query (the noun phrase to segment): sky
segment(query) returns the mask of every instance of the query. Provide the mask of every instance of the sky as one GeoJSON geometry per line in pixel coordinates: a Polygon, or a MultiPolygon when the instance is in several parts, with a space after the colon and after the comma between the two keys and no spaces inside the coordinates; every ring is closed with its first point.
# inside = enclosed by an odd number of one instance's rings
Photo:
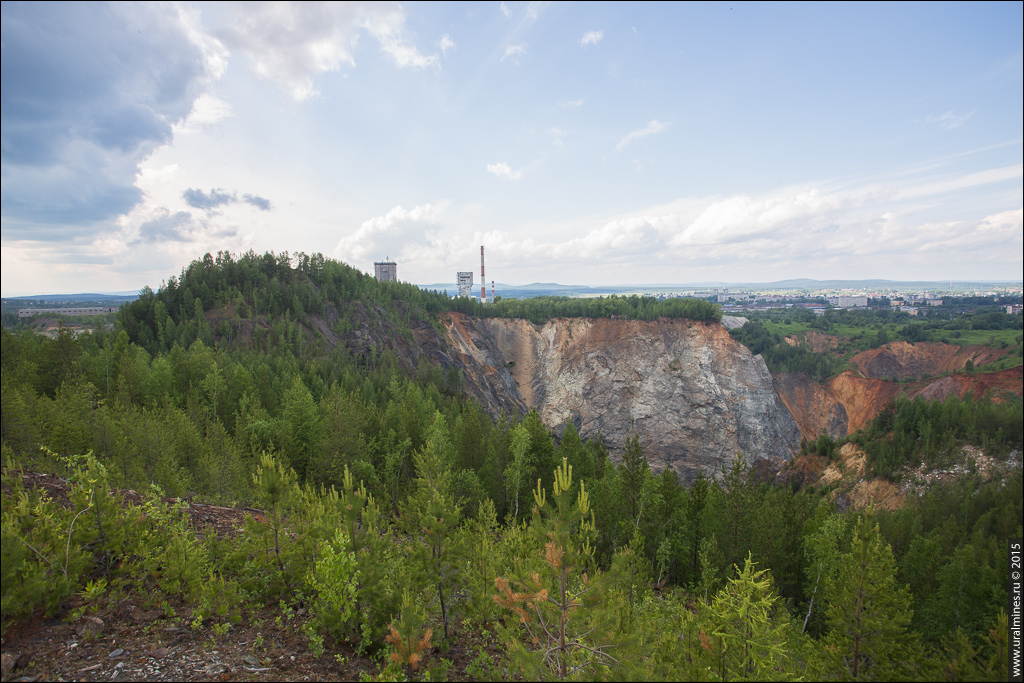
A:
{"type": "Polygon", "coordinates": [[[478,271],[479,245],[487,245],[487,277],[505,283],[554,282],[597,285],[793,279],[1020,280],[1022,276],[1022,137],[1022,3],[505,3],[2,3],[2,171],[0,292],[5,295],[154,288],[208,251],[321,252],[372,274],[374,260],[395,259],[401,281],[453,284],[458,270],[478,271]]]}

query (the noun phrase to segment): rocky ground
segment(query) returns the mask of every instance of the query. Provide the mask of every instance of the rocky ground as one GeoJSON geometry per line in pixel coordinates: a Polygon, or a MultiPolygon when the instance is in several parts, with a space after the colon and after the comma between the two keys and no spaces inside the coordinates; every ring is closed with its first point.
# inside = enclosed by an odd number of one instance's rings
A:
{"type": "Polygon", "coordinates": [[[248,621],[219,636],[206,629],[193,630],[181,619],[143,610],[129,598],[119,604],[72,622],[65,619],[40,619],[11,629],[3,638],[3,681],[110,681],[115,680],[192,681],[323,680],[358,679],[361,672],[377,671],[376,664],[350,652],[337,660],[329,655],[314,658],[301,631],[294,623],[275,621],[278,612],[272,609],[251,617],[248,621]]]}
{"type": "MultiPolygon", "coordinates": [[[[327,653],[317,657],[311,652],[303,627],[308,617],[301,608],[289,615],[276,608],[265,608],[245,614],[243,621],[220,634],[208,626],[191,627],[188,606],[173,605],[163,610],[146,606],[146,596],[123,595],[81,615],[82,601],[77,598],[62,606],[61,613],[51,619],[38,615],[35,619],[11,626],[0,639],[0,681],[304,681],[361,680],[380,671],[379,662],[359,654],[346,644],[327,647],[327,653]]],[[[199,533],[237,534],[247,514],[262,519],[260,510],[225,507],[189,502],[190,520],[199,533]]],[[[435,651],[427,666],[445,659],[451,663],[448,680],[461,680],[476,651],[489,644],[465,642],[444,652],[435,651]]],[[[54,500],[67,503],[68,481],[54,475],[26,472],[22,477],[25,485],[45,489],[54,500]]],[[[142,497],[134,491],[117,492],[128,501],[141,502],[142,497]]]]}

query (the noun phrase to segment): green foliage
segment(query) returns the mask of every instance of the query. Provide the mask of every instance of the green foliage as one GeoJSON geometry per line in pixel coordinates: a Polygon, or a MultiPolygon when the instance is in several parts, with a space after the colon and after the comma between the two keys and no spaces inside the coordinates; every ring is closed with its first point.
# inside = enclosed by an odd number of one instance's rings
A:
{"type": "Polygon", "coordinates": [[[895,561],[891,547],[883,539],[876,523],[860,517],[854,529],[849,551],[840,556],[834,577],[826,585],[827,621],[828,627],[827,648],[835,659],[835,666],[844,680],[876,680],[897,678],[910,662],[908,656],[912,650],[913,638],[908,628],[912,617],[910,591],[897,582],[895,561]]]}
{"type": "Polygon", "coordinates": [[[587,317],[650,320],[661,318],[682,318],[705,322],[719,321],[721,317],[720,307],[703,299],[687,298],[673,298],[660,300],[652,297],[610,295],[606,297],[588,298],[576,298],[552,296],[536,297],[524,299],[502,299],[473,311],[474,314],[489,317],[522,318],[541,325],[551,318],[568,317],[587,317]]]}
{"type": "Polygon", "coordinates": [[[594,523],[587,490],[581,482],[574,500],[572,468],[566,460],[554,471],[550,502],[539,478],[535,490],[531,534],[537,544],[543,543],[542,562],[533,562],[525,575],[510,579],[499,577],[494,581],[498,591],[495,601],[518,617],[518,623],[504,630],[503,636],[511,661],[526,678],[537,678],[548,672],[564,679],[571,670],[584,672],[616,659],[605,651],[606,645],[589,643],[585,638],[582,626],[588,619],[577,611],[585,605],[584,597],[590,590],[590,580],[586,570],[593,564],[594,523]]]}
{"type": "Polygon", "coordinates": [[[80,544],[73,542],[74,524],[88,508],[72,511],[64,509],[36,491],[25,491],[17,481],[12,493],[4,496],[0,550],[2,558],[2,599],[3,629],[7,628],[14,620],[42,610],[51,615],[64,599],[73,594],[91,563],[91,557],[80,544]]]}
{"type": "Polygon", "coordinates": [[[923,462],[928,469],[947,467],[962,462],[962,447],[967,444],[979,447],[990,457],[1000,458],[1015,450],[1021,450],[1024,439],[1024,413],[1020,396],[999,402],[952,396],[941,402],[899,397],[862,431],[850,437],[867,452],[870,466],[876,475],[894,479],[908,466],[912,468],[923,462]]]}
{"type": "Polygon", "coordinates": [[[727,583],[706,606],[705,621],[709,644],[707,657],[718,680],[787,680],[792,670],[786,646],[795,628],[792,619],[779,602],[779,598],[773,589],[770,573],[763,569],[759,570],[748,554],[742,568],[737,567],[737,577],[728,579],[727,583]]]}
{"type": "Polygon", "coordinates": [[[412,538],[417,539],[415,555],[417,561],[435,585],[445,640],[449,637],[449,619],[451,593],[458,580],[458,569],[453,549],[454,533],[460,519],[461,505],[454,495],[451,467],[455,455],[444,416],[436,413],[423,447],[414,456],[417,477],[414,481],[414,490],[406,500],[402,513],[403,525],[412,538]]]}
{"type": "Polygon", "coordinates": [[[359,571],[355,554],[351,551],[349,539],[345,531],[339,529],[333,539],[321,542],[317,561],[306,577],[306,583],[312,595],[311,611],[318,631],[338,639],[358,635],[357,593],[359,581],[359,571]]]}
{"type": "Polygon", "coordinates": [[[759,320],[751,320],[743,326],[729,331],[731,335],[750,349],[753,354],[762,355],[768,368],[773,372],[802,373],[820,381],[835,375],[846,369],[847,364],[842,358],[828,353],[817,353],[802,345],[792,345],[785,342],[782,334],[770,331],[768,327],[759,320]]]}

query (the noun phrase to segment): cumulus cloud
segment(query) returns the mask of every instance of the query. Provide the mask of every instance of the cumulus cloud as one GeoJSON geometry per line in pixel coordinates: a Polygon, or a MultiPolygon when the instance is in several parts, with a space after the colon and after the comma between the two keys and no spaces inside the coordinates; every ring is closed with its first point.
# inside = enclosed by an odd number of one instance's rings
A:
{"type": "Polygon", "coordinates": [[[250,194],[244,194],[240,196],[233,192],[228,192],[218,188],[213,188],[208,192],[195,188],[188,188],[182,193],[182,197],[186,204],[194,208],[212,211],[220,207],[230,204],[241,202],[247,203],[263,211],[268,211],[272,208],[270,201],[262,197],[250,194]]]}
{"type": "Polygon", "coordinates": [[[945,130],[952,130],[962,126],[974,116],[974,111],[963,113],[958,113],[950,110],[938,115],[931,115],[926,118],[926,122],[937,126],[945,130]]]}
{"type": "Polygon", "coordinates": [[[420,205],[407,209],[400,205],[394,207],[385,214],[364,221],[356,231],[340,240],[335,250],[336,256],[349,263],[364,265],[376,259],[388,256],[400,261],[411,262],[426,260],[442,260],[448,248],[442,236],[442,217],[448,206],[448,202],[438,201],[420,205]]]}
{"type": "Polygon", "coordinates": [[[518,62],[519,57],[526,53],[526,44],[513,44],[505,47],[505,49],[500,61],[504,61],[510,59],[515,62],[518,62]]]}
{"type": "Polygon", "coordinates": [[[620,151],[636,140],[647,136],[660,133],[667,129],[669,124],[655,120],[651,120],[645,127],[627,133],[616,145],[616,150],[620,151]]]}
{"type": "Polygon", "coordinates": [[[188,241],[190,232],[187,228],[192,222],[192,216],[189,212],[183,211],[172,213],[163,208],[162,214],[155,217],[141,224],[138,236],[134,242],[139,243],[175,241],[188,241]]]}
{"type": "Polygon", "coordinates": [[[502,161],[486,165],[486,170],[490,173],[496,176],[510,179],[511,180],[518,180],[522,177],[523,173],[521,170],[514,170],[507,164],[502,161]]]}
{"type": "Polygon", "coordinates": [[[603,30],[597,30],[595,31],[588,31],[580,38],[579,42],[580,46],[597,45],[603,39],[604,35],[603,30]]]}
{"type": "Polygon", "coordinates": [[[157,147],[172,140],[174,125],[188,117],[204,87],[221,69],[216,41],[199,34],[186,11],[172,5],[3,3],[0,78],[2,94],[3,231],[4,239],[65,239],[74,233],[95,229],[94,224],[124,214],[140,201],[141,192],[133,185],[139,164],[157,147]]]}
{"type": "Polygon", "coordinates": [[[254,2],[228,5],[234,15],[231,25],[223,30],[223,39],[231,47],[247,55],[257,74],[286,88],[296,100],[304,100],[317,94],[313,79],[319,74],[338,70],[343,66],[355,67],[355,52],[361,33],[366,32],[377,41],[381,49],[398,66],[404,68],[423,68],[438,65],[438,56],[421,54],[406,36],[404,10],[397,3],[355,2],[350,3],[316,2],[288,3],[254,2]]]}
{"type": "Polygon", "coordinates": [[[456,47],[456,43],[452,40],[448,34],[442,36],[439,42],[439,47],[442,53],[442,55],[446,54],[448,50],[456,47]]]}

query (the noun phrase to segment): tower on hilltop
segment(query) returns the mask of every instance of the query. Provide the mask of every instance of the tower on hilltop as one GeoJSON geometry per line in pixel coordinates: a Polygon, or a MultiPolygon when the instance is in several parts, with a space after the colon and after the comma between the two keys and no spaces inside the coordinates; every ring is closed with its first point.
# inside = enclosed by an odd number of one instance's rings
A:
{"type": "Polygon", "coordinates": [[[396,262],[388,260],[374,263],[375,273],[375,278],[379,281],[383,282],[388,281],[393,282],[397,282],[397,266],[396,262]]]}

